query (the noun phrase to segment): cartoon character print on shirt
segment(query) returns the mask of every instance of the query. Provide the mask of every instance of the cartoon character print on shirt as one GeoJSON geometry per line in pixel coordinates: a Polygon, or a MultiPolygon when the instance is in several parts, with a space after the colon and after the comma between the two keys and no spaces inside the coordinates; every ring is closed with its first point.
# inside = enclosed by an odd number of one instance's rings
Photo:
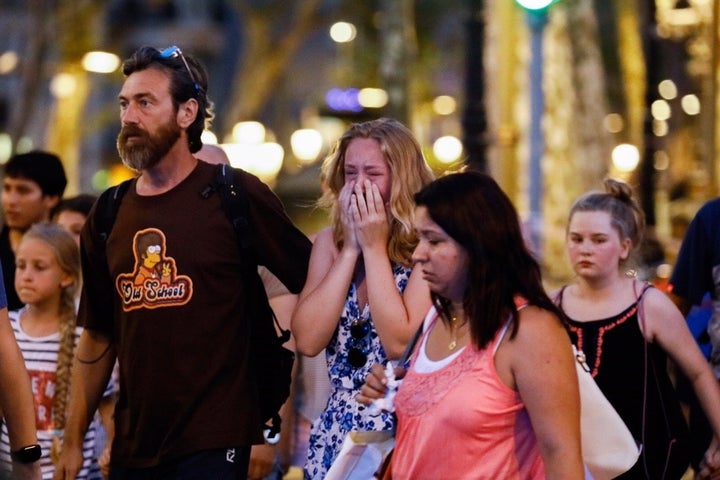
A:
{"type": "Polygon", "coordinates": [[[140,308],[154,308],[183,305],[189,301],[192,296],[192,282],[189,277],[177,274],[177,268],[174,259],[166,255],[166,238],[162,231],[154,228],[149,228],[137,232],[133,239],[133,250],[135,258],[135,265],[133,273],[117,275],[116,288],[121,297],[124,312],[140,308]]]}

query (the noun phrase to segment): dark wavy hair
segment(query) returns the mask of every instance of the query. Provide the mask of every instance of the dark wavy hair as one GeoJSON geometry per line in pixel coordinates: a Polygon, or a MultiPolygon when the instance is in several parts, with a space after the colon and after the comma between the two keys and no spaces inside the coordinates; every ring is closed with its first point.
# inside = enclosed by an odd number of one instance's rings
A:
{"type": "Polygon", "coordinates": [[[203,131],[209,127],[214,116],[213,103],[207,96],[207,74],[203,66],[192,56],[183,54],[194,79],[194,81],[180,56],[163,57],[160,50],[147,46],[140,48],[124,61],[122,69],[123,73],[126,77],[135,72],[144,70],[148,68],[157,68],[169,73],[170,82],[170,91],[176,112],[180,104],[192,98],[196,99],[199,107],[195,121],[187,128],[188,144],[191,153],[196,153],[202,146],[201,136],[203,131]]]}
{"type": "MultiPolygon", "coordinates": [[[[467,171],[447,175],[436,180],[425,187],[414,196],[417,206],[424,206],[432,220],[436,223],[467,252],[469,265],[466,291],[464,292],[463,307],[470,323],[470,331],[474,342],[478,348],[485,348],[495,337],[510,315],[514,316],[511,338],[516,335],[519,324],[515,296],[521,296],[531,304],[549,311],[561,318],[561,314],[546,293],[542,283],[540,266],[528,249],[522,235],[518,215],[511,201],[491,177],[479,172],[467,171]]],[[[430,293],[443,322],[449,322],[452,317],[452,307],[449,300],[435,293],[430,293]]]]}

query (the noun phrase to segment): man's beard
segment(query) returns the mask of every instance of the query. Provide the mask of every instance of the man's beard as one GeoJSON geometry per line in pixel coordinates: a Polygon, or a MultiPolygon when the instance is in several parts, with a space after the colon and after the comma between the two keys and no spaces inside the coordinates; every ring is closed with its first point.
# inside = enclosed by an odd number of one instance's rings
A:
{"type": "Polygon", "coordinates": [[[179,138],[181,133],[180,127],[175,123],[170,121],[160,127],[154,135],[136,126],[128,125],[122,127],[117,139],[117,148],[123,163],[129,168],[137,172],[151,168],[156,165],[170,150],[179,138]],[[132,143],[128,145],[128,140],[132,135],[132,143]]]}

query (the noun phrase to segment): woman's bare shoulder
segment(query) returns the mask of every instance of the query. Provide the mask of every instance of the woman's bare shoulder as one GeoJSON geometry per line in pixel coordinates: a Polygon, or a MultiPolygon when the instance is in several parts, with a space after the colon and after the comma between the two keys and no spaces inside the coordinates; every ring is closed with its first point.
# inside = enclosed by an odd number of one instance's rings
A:
{"type": "Polygon", "coordinates": [[[544,342],[552,340],[569,340],[564,326],[559,318],[552,312],[543,308],[533,305],[528,305],[519,311],[519,319],[518,332],[516,336],[516,340],[519,345],[530,345],[541,340],[544,342]]]}

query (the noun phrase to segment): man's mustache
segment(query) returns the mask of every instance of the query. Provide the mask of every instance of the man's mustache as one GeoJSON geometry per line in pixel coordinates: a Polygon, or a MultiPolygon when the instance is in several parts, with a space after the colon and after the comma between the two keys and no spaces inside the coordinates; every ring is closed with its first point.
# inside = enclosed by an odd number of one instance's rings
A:
{"type": "Polygon", "coordinates": [[[123,126],[120,132],[118,137],[119,141],[123,143],[131,136],[147,137],[147,133],[142,129],[138,127],[134,126],[123,126]]]}

